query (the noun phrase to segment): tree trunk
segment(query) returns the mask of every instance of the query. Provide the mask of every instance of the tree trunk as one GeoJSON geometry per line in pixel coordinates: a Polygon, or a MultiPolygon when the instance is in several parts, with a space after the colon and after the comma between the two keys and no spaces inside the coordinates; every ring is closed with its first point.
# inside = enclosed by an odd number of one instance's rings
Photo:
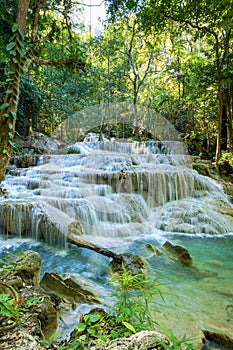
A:
{"type": "Polygon", "coordinates": [[[221,144],[222,126],[223,109],[223,105],[222,86],[222,80],[221,67],[219,66],[217,67],[218,75],[218,95],[219,107],[219,111],[218,130],[217,138],[216,151],[216,165],[218,166],[221,154],[221,144]]]}
{"type": "Polygon", "coordinates": [[[20,31],[23,35],[25,31],[27,14],[30,0],[19,0],[17,10],[16,23],[18,27],[14,41],[15,44],[13,48],[15,55],[10,55],[10,71],[8,87],[6,93],[4,100],[4,104],[0,108],[0,128],[1,132],[0,139],[0,183],[1,183],[5,175],[12,147],[12,143],[15,127],[17,107],[18,107],[19,92],[20,80],[20,76],[22,73],[22,68],[20,67],[22,62],[22,55],[19,54],[22,49],[19,43],[19,39],[22,44],[23,42],[23,38],[20,33],[20,31]],[[19,49],[20,51],[16,50],[19,49]]]}
{"type": "Polygon", "coordinates": [[[138,139],[139,135],[139,123],[138,116],[137,99],[137,90],[135,85],[134,90],[134,100],[133,104],[134,112],[134,130],[135,138],[138,139]]]}
{"type": "Polygon", "coordinates": [[[78,237],[75,235],[70,233],[68,236],[67,241],[79,247],[89,249],[94,251],[98,253],[111,258],[118,263],[122,263],[123,262],[123,258],[122,255],[118,254],[115,253],[105,248],[100,247],[93,244],[82,239],[83,238],[78,237]]]}

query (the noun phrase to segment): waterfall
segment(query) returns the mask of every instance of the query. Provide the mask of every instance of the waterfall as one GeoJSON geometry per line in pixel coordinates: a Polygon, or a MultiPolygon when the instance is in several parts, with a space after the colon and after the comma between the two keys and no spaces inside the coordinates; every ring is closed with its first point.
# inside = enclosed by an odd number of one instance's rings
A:
{"type": "Polygon", "coordinates": [[[3,184],[9,195],[8,199],[1,198],[0,207],[1,231],[11,235],[22,235],[53,244],[65,242],[70,223],[77,222],[81,223],[83,235],[90,240],[97,240],[99,244],[108,244],[108,239],[118,241],[120,245],[123,239],[129,239],[134,240],[145,235],[162,234],[168,232],[187,234],[221,234],[233,232],[232,205],[219,185],[215,181],[200,175],[191,168],[190,157],[186,154],[183,144],[177,141],[120,142],[114,141],[96,141],[88,142],[79,142],[69,146],[78,154],[50,155],[42,156],[37,166],[26,169],[14,169],[9,172],[3,184]]]}

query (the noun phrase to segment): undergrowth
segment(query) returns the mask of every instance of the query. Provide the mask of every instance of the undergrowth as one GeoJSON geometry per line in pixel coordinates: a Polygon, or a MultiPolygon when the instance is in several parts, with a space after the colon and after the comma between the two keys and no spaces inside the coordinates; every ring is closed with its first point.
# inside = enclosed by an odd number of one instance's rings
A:
{"type": "MultiPolygon", "coordinates": [[[[105,342],[119,338],[124,338],[143,330],[155,330],[157,323],[154,318],[159,309],[160,302],[151,302],[157,296],[164,301],[162,294],[159,287],[159,282],[158,277],[152,280],[145,274],[132,274],[126,270],[122,265],[122,272],[110,279],[108,283],[112,284],[115,288],[113,294],[115,301],[112,307],[106,310],[101,309],[93,310],[87,315],[81,316],[80,321],[73,332],[72,339],[69,343],[59,348],[59,350],[80,350],[97,349],[105,342]]],[[[184,335],[180,340],[170,331],[166,331],[165,334],[168,344],[166,342],[158,341],[165,349],[178,350],[195,350],[195,348],[184,335]]]]}

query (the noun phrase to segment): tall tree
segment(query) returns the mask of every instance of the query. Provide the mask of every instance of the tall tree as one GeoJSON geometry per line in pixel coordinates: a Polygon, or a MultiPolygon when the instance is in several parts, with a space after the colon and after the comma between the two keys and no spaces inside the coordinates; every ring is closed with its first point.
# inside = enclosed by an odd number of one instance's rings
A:
{"type": "Polygon", "coordinates": [[[80,51],[76,52],[76,46],[72,36],[71,23],[72,2],[68,0],[61,0],[48,2],[47,0],[35,0],[31,3],[30,0],[18,0],[16,19],[15,23],[12,28],[13,32],[13,36],[10,42],[7,46],[7,50],[9,54],[8,86],[5,95],[4,103],[0,107],[0,127],[1,131],[0,142],[0,184],[3,179],[8,163],[12,147],[14,134],[19,95],[20,81],[21,77],[26,69],[33,63],[39,65],[62,66],[74,66],[78,69],[85,71],[84,61],[78,57],[80,51]],[[70,47],[74,49],[70,51],[70,54],[59,58],[49,59],[46,56],[46,45],[59,35],[62,28],[56,25],[58,17],[52,13],[56,12],[63,16],[64,20],[64,25],[69,34],[69,39],[70,47]],[[25,40],[24,31],[26,30],[27,40],[25,40]]]}
{"type": "Polygon", "coordinates": [[[108,4],[108,10],[114,20],[118,15],[134,12],[141,19],[143,28],[150,28],[157,31],[164,31],[169,26],[171,21],[179,23],[180,27],[180,31],[185,30],[189,27],[194,29],[200,37],[206,40],[215,57],[216,76],[217,86],[217,95],[219,107],[218,120],[218,130],[216,152],[216,163],[218,163],[221,154],[222,132],[225,126],[223,122],[224,109],[223,98],[223,77],[229,63],[230,49],[232,41],[232,32],[233,26],[232,22],[233,10],[233,1],[223,0],[220,2],[216,0],[206,1],[208,0],[165,0],[161,1],[153,0],[134,1],[112,0],[106,0],[108,4]]]}
{"type": "Polygon", "coordinates": [[[10,52],[10,68],[8,82],[9,82],[8,87],[3,105],[0,106],[0,128],[1,132],[0,139],[0,184],[2,180],[3,180],[8,163],[11,150],[12,146],[12,142],[14,135],[16,115],[18,103],[19,95],[20,78],[22,74],[23,58],[24,54],[22,50],[24,49],[24,35],[25,31],[27,14],[30,0],[19,0],[18,3],[16,22],[13,28],[14,35],[13,39],[10,44],[9,42],[8,49],[10,52]]]}

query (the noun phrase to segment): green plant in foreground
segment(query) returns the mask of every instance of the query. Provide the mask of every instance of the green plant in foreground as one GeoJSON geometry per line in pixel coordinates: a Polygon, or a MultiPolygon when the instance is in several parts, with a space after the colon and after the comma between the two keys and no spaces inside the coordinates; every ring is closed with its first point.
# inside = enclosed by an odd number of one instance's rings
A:
{"type": "Polygon", "coordinates": [[[163,333],[164,333],[166,338],[169,342],[169,345],[164,342],[160,340],[159,339],[159,343],[166,349],[173,350],[197,350],[197,349],[194,345],[190,343],[193,339],[190,339],[185,336],[187,335],[185,335],[180,338],[176,337],[171,330],[164,329],[164,327],[162,327],[163,329],[163,333]]]}
{"type": "Polygon", "coordinates": [[[76,326],[75,333],[75,340],[69,343],[69,346],[62,346],[59,350],[69,349],[70,350],[74,350],[78,349],[83,350],[88,349],[92,346],[96,346],[109,340],[126,337],[141,330],[154,329],[155,320],[154,322],[151,312],[151,299],[156,294],[162,296],[158,287],[158,279],[151,280],[144,274],[133,274],[127,271],[123,264],[121,273],[113,277],[109,282],[117,286],[113,296],[117,298],[111,310],[106,311],[102,310],[93,314],[84,315],[80,323],[76,326]]]}
{"type": "Polygon", "coordinates": [[[15,299],[14,299],[8,294],[0,294],[0,316],[4,316],[10,318],[12,317],[14,319],[19,318],[22,314],[21,309],[16,307],[15,303],[16,303],[15,299]]]}
{"type": "Polygon", "coordinates": [[[127,322],[126,329],[127,327],[133,333],[133,328],[136,332],[143,330],[150,330],[154,329],[155,322],[152,313],[160,312],[155,302],[151,303],[157,293],[163,301],[163,297],[159,288],[158,277],[152,280],[145,274],[133,274],[125,269],[124,265],[122,265],[122,273],[115,276],[108,283],[117,283],[117,290],[114,294],[116,297],[116,301],[113,307],[113,315],[116,319],[118,323],[123,322],[121,323],[127,322]],[[134,326],[130,329],[129,324],[134,326]]]}
{"type": "Polygon", "coordinates": [[[59,350],[69,349],[70,350],[74,350],[78,349],[81,350],[85,350],[90,348],[90,346],[93,346],[106,342],[107,338],[103,334],[104,330],[103,329],[103,316],[99,314],[87,314],[82,317],[82,318],[81,322],[77,324],[76,328],[75,329],[75,336],[76,334],[75,340],[74,340],[68,344],[70,345],[60,347],[59,350]]]}
{"type": "Polygon", "coordinates": [[[8,294],[0,294],[0,316],[1,320],[0,323],[2,324],[0,327],[0,331],[5,331],[15,327],[17,324],[21,323],[23,314],[24,314],[25,309],[20,306],[21,301],[16,298],[13,297],[8,294]],[[6,321],[5,324],[4,326],[4,321],[6,321]]]}

